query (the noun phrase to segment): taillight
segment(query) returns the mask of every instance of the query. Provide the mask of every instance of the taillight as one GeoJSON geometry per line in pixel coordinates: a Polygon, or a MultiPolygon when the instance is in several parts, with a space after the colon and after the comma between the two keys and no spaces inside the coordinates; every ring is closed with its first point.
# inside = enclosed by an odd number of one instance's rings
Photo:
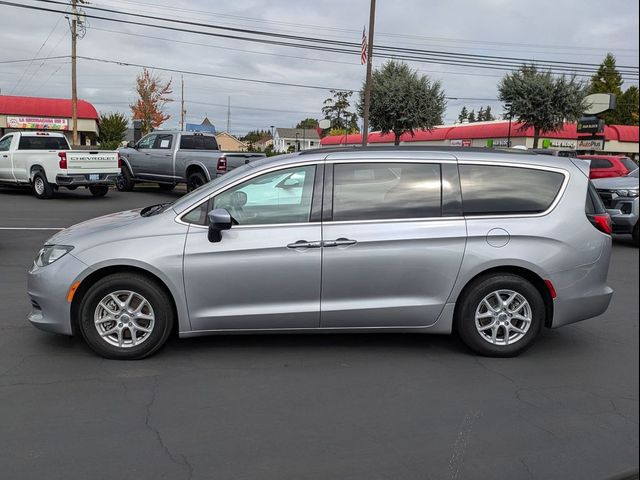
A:
{"type": "Polygon", "coordinates": [[[218,158],[217,165],[216,169],[218,173],[223,173],[227,171],[227,160],[225,156],[222,156],[218,158]]]}
{"type": "Polygon", "coordinates": [[[611,235],[613,231],[612,226],[611,218],[608,213],[600,213],[602,214],[587,215],[592,224],[599,230],[606,234],[611,235]]]}
{"type": "Polygon", "coordinates": [[[122,168],[122,157],[119,152],[118,155],[117,160],[117,164],[118,168],[122,168]]]}
{"type": "Polygon", "coordinates": [[[59,159],[59,168],[62,169],[67,169],[67,163],[66,152],[58,152],[59,159]]]}

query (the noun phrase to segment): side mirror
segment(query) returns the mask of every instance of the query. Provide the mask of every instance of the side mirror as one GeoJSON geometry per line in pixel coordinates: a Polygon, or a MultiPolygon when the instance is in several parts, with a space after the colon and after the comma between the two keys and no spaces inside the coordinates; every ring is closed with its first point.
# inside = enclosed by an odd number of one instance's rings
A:
{"type": "Polygon", "coordinates": [[[130,141],[131,142],[128,142],[126,146],[128,147],[126,148],[129,148],[136,149],[136,145],[135,143],[130,141]]]}
{"type": "Polygon", "coordinates": [[[229,212],[225,209],[214,209],[208,213],[209,224],[208,233],[208,240],[213,243],[221,242],[222,237],[222,231],[231,229],[232,223],[232,218],[229,212]]]}

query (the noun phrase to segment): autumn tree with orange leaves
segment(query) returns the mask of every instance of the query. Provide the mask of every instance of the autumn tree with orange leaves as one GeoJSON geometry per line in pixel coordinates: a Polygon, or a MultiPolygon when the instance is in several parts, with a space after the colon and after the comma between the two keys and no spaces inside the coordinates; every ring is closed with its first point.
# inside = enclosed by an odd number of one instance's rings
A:
{"type": "Polygon", "coordinates": [[[168,103],[174,101],[168,96],[172,93],[171,79],[165,84],[160,77],[151,73],[145,68],[141,74],[136,77],[136,90],[139,97],[135,104],[130,106],[133,114],[133,120],[140,120],[142,133],[145,135],[158,127],[164,122],[170,118],[170,115],[164,113],[164,106],[168,103]]]}

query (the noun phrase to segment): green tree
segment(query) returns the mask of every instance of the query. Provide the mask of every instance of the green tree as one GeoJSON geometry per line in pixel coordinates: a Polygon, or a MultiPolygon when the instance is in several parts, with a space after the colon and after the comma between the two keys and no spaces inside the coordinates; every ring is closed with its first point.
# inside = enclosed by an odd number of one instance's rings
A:
{"type": "Polygon", "coordinates": [[[102,149],[112,150],[117,149],[126,138],[128,127],[128,119],[123,113],[114,113],[100,114],[99,127],[99,135],[98,140],[102,149]]]}
{"type": "Polygon", "coordinates": [[[494,115],[493,116],[491,108],[488,104],[484,112],[484,121],[493,121],[496,119],[494,115]]]}
{"type": "MultiPolygon", "coordinates": [[[[394,145],[399,145],[401,135],[406,132],[412,133],[417,129],[425,129],[430,130],[436,125],[441,124],[446,105],[445,96],[439,81],[433,81],[426,75],[420,76],[405,63],[391,60],[372,73],[371,96],[369,116],[371,127],[380,131],[385,134],[393,131],[395,138],[394,145]]],[[[358,107],[359,115],[363,116],[364,94],[364,85],[362,86],[358,107]]]]}
{"type": "Polygon", "coordinates": [[[350,111],[350,99],[353,93],[352,91],[343,91],[331,90],[332,96],[324,100],[322,110],[324,118],[331,121],[331,127],[337,129],[344,129],[348,128],[354,133],[360,131],[357,127],[357,115],[350,111]]]}
{"type": "Polygon", "coordinates": [[[555,132],[560,130],[565,122],[576,121],[583,113],[585,109],[585,85],[573,76],[568,78],[564,76],[555,77],[549,72],[538,71],[537,67],[533,65],[524,65],[516,71],[505,75],[498,85],[499,99],[505,103],[511,103],[514,118],[522,124],[522,128],[533,127],[534,131],[534,139],[533,148],[537,148],[541,132],[555,132]]]}
{"type": "Polygon", "coordinates": [[[473,123],[476,122],[476,118],[475,111],[473,110],[471,110],[467,118],[469,123],[473,123]]]}
{"type": "Polygon", "coordinates": [[[468,111],[466,107],[467,106],[463,106],[458,117],[458,122],[462,123],[463,121],[468,119],[468,111]]]}
{"type": "MultiPolygon", "coordinates": [[[[610,93],[615,95],[618,102],[620,102],[623,92],[622,88],[623,82],[622,76],[618,70],[616,64],[616,60],[614,54],[608,53],[598,69],[597,73],[592,76],[589,87],[589,93],[610,93]]],[[[619,110],[614,110],[597,115],[604,120],[608,124],[612,124],[621,123],[619,110]]]]}
{"type": "Polygon", "coordinates": [[[305,119],[301,121],[297,124],[295,128],[298,129],[315,129],[319,127],[319,124],[317,119],[311,118],[305,118],[305,119]]]}
{"type": "Polygon", "coordinates": [[[617,111],[616,109],[618,123],[624,125],[639,125],[639,90],[637,86],[632,85],[626,89],[624,93],[621,95],[617,101],[617,111]]]}

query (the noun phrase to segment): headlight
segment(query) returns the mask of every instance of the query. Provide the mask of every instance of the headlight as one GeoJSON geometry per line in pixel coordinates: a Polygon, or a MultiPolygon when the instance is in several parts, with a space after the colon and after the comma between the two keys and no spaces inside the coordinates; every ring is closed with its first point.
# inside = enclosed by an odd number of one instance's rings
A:
{"type": "Polygon", "coordinates": [[[638,197],[639,193],[638,189],[623,189],[621,190],[616,190],[616,194],[621,197],[638,197]]]}
{"type": "Polygon", "coordinates": [[[43,267],[51,264],[60,259],[74,248],[73,246],[55,245],[45,245],[40,251],[37,256],[35,260],[35,264],[40,267],[43,267]]]}

